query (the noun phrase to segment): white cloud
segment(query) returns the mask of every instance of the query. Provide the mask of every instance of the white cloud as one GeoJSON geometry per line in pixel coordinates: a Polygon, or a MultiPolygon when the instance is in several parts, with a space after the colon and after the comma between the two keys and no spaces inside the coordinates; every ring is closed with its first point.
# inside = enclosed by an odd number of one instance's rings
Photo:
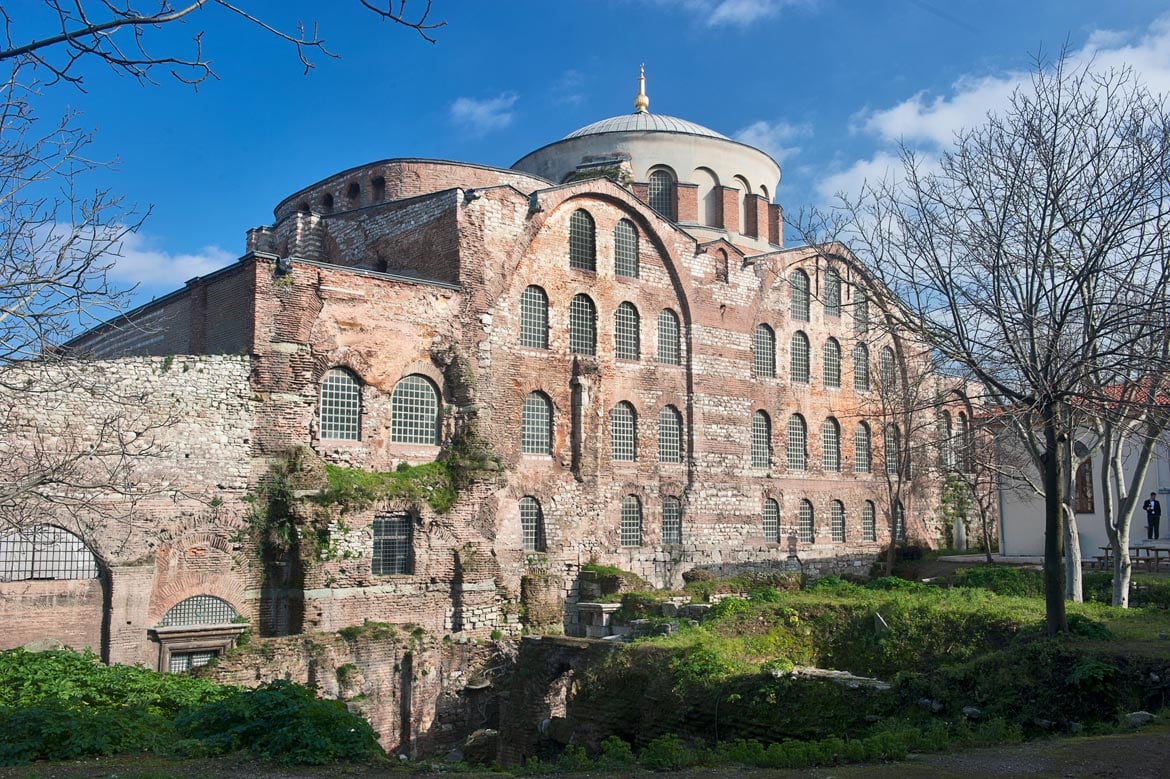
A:
{"type": "Polygon", "coordinates": [[[209,245],[189,253],[174,253],[153,248],[151,239],[140,233],[130,233],[123,239],[120,251],[112,254],[113,266],[108,274],[112,280],[128,284],[136,284],[152,288],[167,288],[176,287],[197,276],[202,276],[226,266],[238,259],[235,255],[217,246],[209,245]]]}
{"type": "Polygon", "coordinates": [[[586,80],[580,70],[570,69],[562,73],[552,87],[553,102],[562,105],[579,105],[585,101],[585,92],[586,80]]]}
{"type": "Polygon", "coordinates": [[[720,26],[746,27],[765,19],[778,16],[784,8],[794,6],[811,6],[816,4],[817,0],[654,0],[657,4],[686,11],[701,20],[705,25],[713,27],[720,26]]]}
{"type": "Polygon", "coordinates": [[[833,201],[839,193],[854,194],[866,182],[874,184],[887,179],[893,181],[899,179],[903,168],[901,159],[896,155],[886,151],[879,151],[872,158],[857,160],[844,169],[819,179],[816,184],[817,193],[825,203],[833,201]]]}
{"type": "Polygon", "coordinates": [[[466,126],[479,135],[490,131],[502,129],[510,125],[514,117],[512,109],[519,97],[515,92],[504,92],[493,98],[481,99],[461,97],[454,101],[450,110],[451,117],[456,123],[466,126]]]}
{"type": "Polygon", "coordinates": [[[781,120],[773,122],[759,120],[741,129],[733,135],[734,139],[769,153],[772,157],[781,162],[799,152],[801,148],[794,141],[811,136],[813,128],[808,124],[795,125],[781,120]]]}

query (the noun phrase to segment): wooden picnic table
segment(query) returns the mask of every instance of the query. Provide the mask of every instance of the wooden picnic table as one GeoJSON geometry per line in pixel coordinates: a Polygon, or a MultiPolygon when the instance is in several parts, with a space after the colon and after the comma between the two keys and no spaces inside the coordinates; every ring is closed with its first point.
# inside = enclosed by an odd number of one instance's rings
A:
{"type": "MultiPolygon", "coordinates": [[[[1130,558],[1133,566],[1142,566],[1149,570],[1158,571],[1164,562],[1170,568],[1170,548],[1138,545],[1129,547],[1130,558]]],[[[1113,563],[1111,546],[1100,546],[1102,554],[1095,557],[1093,562],[1094,566],[1104,569],[1112,568],[1113,563]]]]}

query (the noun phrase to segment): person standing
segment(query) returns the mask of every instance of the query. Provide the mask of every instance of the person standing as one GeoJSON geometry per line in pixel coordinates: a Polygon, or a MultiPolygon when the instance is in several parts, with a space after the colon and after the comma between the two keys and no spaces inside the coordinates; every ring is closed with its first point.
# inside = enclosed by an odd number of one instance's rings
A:
{"type": "Polygon", "coordinates": [[[1159,530],[1161,511],[1161,507],[1159,502],[1156,498],[1156,493],[1151,492],[1149,499],[1142,505],[1147,514],[1147,540],[1155,540],[1159,538],[1159,530]]]}

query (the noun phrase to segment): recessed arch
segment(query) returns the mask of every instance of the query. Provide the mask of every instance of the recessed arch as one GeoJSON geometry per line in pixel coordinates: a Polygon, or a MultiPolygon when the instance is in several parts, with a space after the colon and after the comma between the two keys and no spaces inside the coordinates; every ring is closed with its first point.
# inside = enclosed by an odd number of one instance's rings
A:
{"type": "Polygon", "coordinates": [[[694,170],[691,177],[692,182],[697,185],[698,218],[701,225],[719,227],[721,222],[721,205],[718,175],[707,167],[699,167],[694,170]]]}

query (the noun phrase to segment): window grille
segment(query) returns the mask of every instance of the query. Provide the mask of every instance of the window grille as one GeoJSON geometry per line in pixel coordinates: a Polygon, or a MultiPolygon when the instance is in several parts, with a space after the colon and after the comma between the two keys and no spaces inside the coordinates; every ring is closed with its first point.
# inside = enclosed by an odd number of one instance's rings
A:
{"type": "Polygon", "coordinates": [[[865,501],[862,510],[862,528],[863,540],[870,542],[876,541],[876,513],[874,504],[869,501],[865,501]]]}
{"type": "Polygon", "coordinates": [[[825,342],[823,349],[823,382],[825,387],[841,387],[841,380],[840,349],[839,343],[831,338],[825,342]]]}
{"type": "Polygon", "coordinates": [[[804,418],[798,414],[790,417],[788,422],[787,453],[788,469],[798,471],[807,470],[807,428],[804,418]]]}
{"type": "Polygon", "coordinates": [[[675,185],[674,180],[670,173],[659,169],[650,174],[648,185],[648,193],[649,205],[657,212],[671,220],[675,220],[674,197],[675,185]]]}
{"type": "Polygon", "coordinates": [[[594,221],[588,212],[581,210],[577,210],[570,216],[569,251],[570,267],[590,271],[596,271],[596,238],[594,221]]]}
{"type": "Polygon", "coordinates": [[[790,275],[791,293],[791,316],[794,321],[810,321],[810,286],[808,274],[801,270],[796,270],[790,275]]]}
{"type": "Polygon", "coordinates": [[[414,374],[405,377],[396,384],[391,397],[391,441],[397,443],[438,445],[438,393],[431,381],[420,375],[414,374]]]}
{"type": "Polygon", "coordinates": [[[543,513],[539,502],[531,496],[523,496],[519,503],[523,541],[523,547],[525,551],[543,552],[546,548],[543,513]]]}
{"type": "Polygon", "coordinates": [[[799,508],[799,540],[803,543],[813,543],[815,538],[814,525],[814,513],[812,503],[806,499],[802,499],[799,508]]]}
{"type": "Polygon", "coordinates": [[[969,472],[973,469],[973,453],[974,441],[970,433],[966,413],[961,412],[957,415],[955,435],[958,447],[957,464],[962,471],[969,472]]]}
{"type": "Polygon", "coordinates": [[[628,302],[622,302],[615,311],[614,324],[615,358],[629,360],[638,360],[640,356],[640,318],[634,305],[628,302]]]}
{"type": "Polygon", "coordinates": [[[537,286],[528,286],[521,295],[520,302],[520,344],[526,347],[547,349],[549,344],[548,333],[548,301],[547,296],[543,289],[537,286]]]}
{"type": "Polygon", "coordinates": [[[791,341],[790,365],[791,380],[794,382],[808,384],[810,380],[809,345],[809,339],[803,332],[798,331],[793,334],[791,341]]]}
{"type": "Polygon", "coordinates": [[[841,313],[841,295],[842,289],[840,277],[836,270],[830,269],[825,273],[824,286],[824,312],[825,316],[839,318],[841,313]]]}
{"type": "Polygon", "coordinates": [[[752,417],[751,440],[751,468],[769,468],[771,464],[771,426],[769,416],[764,411],[756,411],[752,417]]]}
{"type": "Polygon", "coordinates": [[[15,581],[33,579],[92,579],[99,577],[99,569],[96,557],[79,537],[59,527],[38,523],[29,527],[14,529],[0,536],[0,581],[15,581]]]}
{"type": "Polygon", "coordinates": [[[620,540],[622,546],[635,547],[642,545],[642,508],[640,500],[636,496],[630,495],[623,499],[621,510],[620,529],[620,540]]]}
{"type": "Polygon", "coordinates": [[[611,458],[616,461],[634,461],[636,457],[636,415],[633,406],[627,402],[621,401],[610,411],[611,443],[611,458]]]}
{"type": "Polygon", "coordinates": [[[185,652],[172,652],[169,658],[168,669],[170,673],[184,673],[198,667],[204,666],[219,655],[218,650],[198,650],[185,652]]]}
{"type": "Polygon", "coordinates": [[[159,623],[158,627],[188,626],[231,623],[240,615],[227,601],[211,595],[197,595],[185,599],[169,609],[163,616],[159,623]]]}
{"type": "Polygon", "coordinates": [[[881,351],[880,356],[880,376],[882,384],[881,388],[885,391],[894,390],[897,386],[897,375],[893,350],[888,347],[884,347],[881,351]]]}
{"type": "Polygon", "coordinates": [[[765,542],[770,543],[777,543],[779,540],[779,503],[775,500],[770,498],[765,500],[763,512],[763,534],[765,542]]]}
{"type": "Polygon", "coordinates": [[[569,331],[570,351],[577,354],[592,355],[596,354],[596,309],[593,302],[587,295],[579,294],[571,300],[569,315],[569,331]]]}
{"type": "Polygon", "coordinates": [[[404,575],[412,573],[411,549],[412,545],[412,520],[409,514],[402,513],[375,517],[373,525],[372,575],[404,575]]]}
{"type": "Polygon", "coordinates": [[[869,304],[868,297],[864,291],[859,289],[855,289],[854,296],[853,310],[854,330],[854,334],[863,334],[868,332],[869,326],[869,304]]]}
{"type": "Polygon", "coordinates": [[[659,313],[657,331],[657,348],[656,361],[661,364],[676,365],[681,365],[680,329],[679,321],[674,312],[668,309],[664,309],[659,313]]]}
{"type": "Polygon", "coordinates": [[[905,513],[903,505],[900,501],[895,501],[893,508],[893,531],[894,539],[899,542],[903,542],[906,540],[905,513]]]}
{"type": "Polygon", "coordinates": [[[681,415],[675,407],[667,405],[660,412],[658,438],[658,461],[664,463],[679,463],[683,462],[682,431],[682,424],[681,415]]]}
{"type": "Polygon", "coordinates": [[[682,544],[682,512],[680,500],[674,497],[666,497],[663,504],[662,515],[662,543],[667,544],[682,544]]]}
{"type": "Polygon", "coordinates": [[[835,472],[840,471],[840,428],[838,423],[834,418],[829,418],[823,423],[821,436],[822,452],[822,467],[825,472],[835,472]]]}
{"type": "Polygon", "coordinates": [[[870,388],[869,375],[869,357],[868,348],[863,344],[858,344],[854,347],[853,354],[853,386],[855,391],[868,391],[870,388]]]}
{"type": "Polygon", "coordinates": [[[864,423],[860,423],[855,431],[854,450],[854,473],[870,473],[872,465],[871,444],[871,436],[869,427],[864,423]]]}
{"type": "Polygon", "coordinates": [[[618,222],[614,231],[615,261],[615,275],[636,278],[640,276],[638,240],[638,235],[636,229],[632,223],[623,219],[618,222]]]}
{"type": "Polygon", "coordinates": [[[334,368],[327,371],[322,381],[319,407],[320,425],[320,438],[332,440],[358,440],[361,405],[360,387],[355,377],[347,370],[340,368],[334,368]]]}
{"type": "Polygon", "coordinates": [[[895,425],[887,425],[884,431],[885,469],[887,474],[894,475],[898,474],[899,470],[899,459],[900,455],[899,446],[899,433],[895,425]]]}
{"type": "Polygon", "coordinates": [[[521,432],[521,452],[528,454],[552,454],[552,401],[543,393],[535,390],[526,396],[522,409],[521,432]]]}
{"type": "Polygon", "coordinates": [[[836,543],[844,543],[846,534],[845,527],[845,511],[843,503],[835,499],[831,504],[831,533],[832,541],[836,543]]]}
{"type": "Polygon", "coordinates": [[[938,432],[940,455],[940,466],[947,471],[955,470],[955,458],[953,433],[950,413],[944,409],[938,416],[938,432]]]}
{"type": "Polygon", "coordinates": [[[754,367],[756,375],[760,377],[772,378],[776,376],[775,363],[775,334],[771,327],[765,324],[758,324],[754,331],[754,367]]]}

